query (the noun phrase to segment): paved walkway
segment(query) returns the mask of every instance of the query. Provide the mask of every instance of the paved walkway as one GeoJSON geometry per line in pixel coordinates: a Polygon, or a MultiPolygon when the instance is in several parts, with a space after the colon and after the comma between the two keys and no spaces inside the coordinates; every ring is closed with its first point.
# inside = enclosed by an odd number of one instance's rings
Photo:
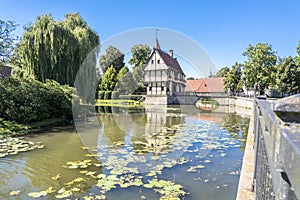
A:
{"type": "MultiPolygon", "coordinates": [[[[248,133],[246,146],[243,161],[242,169],[241,171],[239,183],[237,196],[236,200],[254,200],[254,193],[250,190],[252,190],[253,177],[254,171],[254,114],[251,115],[251,116],[248,133]]],[[[254,112],[254,109],[251,111],[254,112]]]]}

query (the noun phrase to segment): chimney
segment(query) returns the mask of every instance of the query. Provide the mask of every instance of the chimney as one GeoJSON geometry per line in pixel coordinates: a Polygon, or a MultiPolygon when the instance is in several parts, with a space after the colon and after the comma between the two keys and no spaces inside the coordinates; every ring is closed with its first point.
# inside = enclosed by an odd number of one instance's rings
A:
{"type": "Polygon", "coordinates": [[[169,51],[169,55],[173,58],[173,50],[170,49],[169,51]]]}

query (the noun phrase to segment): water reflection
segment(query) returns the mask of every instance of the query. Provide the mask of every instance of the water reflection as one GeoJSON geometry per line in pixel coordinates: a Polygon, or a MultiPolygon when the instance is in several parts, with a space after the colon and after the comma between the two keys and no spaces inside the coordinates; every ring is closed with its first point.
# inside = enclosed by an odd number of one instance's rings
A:
{"type": "Polygon", "coordinates": [[[237,139],[243,143],[244,144],[240,147],[244,152],[245,148],[247,139],[248,128],[250,120],[250,118],[244,117],[244,118],[240,116],[233,113],[229,113],[224,116],[220,125],[221,126],[232,134],[229,135],[233,138],[237,139]]]}
{"type": "MultiPolygon", "coordinates": [[[[191,188],[192,195],[186,199],[206,199],[210,196],[207,190],[215,190],[214,199],[217,196],[221,198],[222,194],[217,189],[222,188],[226,190],[227,199],[234,198],[236,190],[238,178],[233,176],[239,174],[243,152],[239,151],[244,149],[249,121],[249,118],[242,117],[233,113],[224,113],[212,112],[214,113],[201,112],[193,107],[189,106],[175,107],[163,107],[150,107],[140,112],[138,110],[132,111],[119,109],[114,115],[100,114],[99,121],[101,125],[101,130],[98,136],[98,145],[102,145],[97,151],[104,152],[106,148],[112,148],[116,150],[102,156],[102,162],[110,163],[113,167],[118,168],[109,161],[109,156],[118,157],[126,165],[133,165],[145,176],[149,172],[160,177],[165,177],[169,180],[174,179],[173,177],[180,177],[177,182],[191,188]],[[191,183],[191,179],[185,179],[185,176],[189,177],[188,169],[180,167],[185,163],[194,170],[193,166],[197,163],[210,163],[213,162],[206,174],[198,175],[191,183]],[[119,127],[112,130],[121,132],[119,137],[115,137],[116,133],[111,133],[112,129],[104,126],[117,126],[119,127]],[[108,139],[113,146],[107,146],[103,147],[103,141],[108,139]],[[127,158],[122,157],[124,152],[127,154],[135,153],[133,157],[127,158]],[[170,165],[171,169],[166,168],[165,165],[170,165]],[[157,171],[157,167],[162,169],[157,171]],[[198,180],[202,181],[200,185],[198,180]],[[204,183],[209,182],[209,184],[202,184],[204,183]]],[[[114,197],[114,192],[110,194],[114,197]]]]}
{"type": "MultiPolygon", "coordinates": [[[[28,192],[45,190],[50,186],[57,190],[66,186],[65,184],[78,177],[86,179],[81,184],[80,190],[74,197],[81,197],[86,194],[92,193],[97,195],[101,192],[96,185],[97,179],[80,173],[81,169],[68,169],[63,167],[69,161],[91,159],[94,164],[98,162],[99,166],[90,166],[85,170],[101,174],[118,174],[118,176],[142,176],[143,184],[156,177],[160,179],[173,181],[183,186],[185,191],[189,193],[184,199],[234,199],[238,182],[238,176],[241,164],[249,119],[232,113],[204,113],[190,106],[183,106],[179,107],[152,107],[140,110],[113,108],[103,108],[99,115],[76,127],[78,134],[74,134],[74,130],[58,130],[56,134],[52,129],[45,134],[32,136],[28,139],[44,142],[47,148],[3,159],[0,159],[1,170],[0,175],[1,184],[0,197],[8,199],[10,190],[21,190],[20,197],[26,200],[28,192]],[[88,150],[96,157],[86,157],[88,151],[81,148],[83,146],[82,142],[91,149],[88,150]],[[58,174],[62,175],[59,180],[51,179],[58,174]]],[[[131,187],[123,190],[119,187],[106,193],[108,199],[139,199],[142,195],[150,199],[157,199],[161,196],[152,190],[141,187],[131,187]]],[[[49,198],[55,198],[54,194],[49,198]]]]}

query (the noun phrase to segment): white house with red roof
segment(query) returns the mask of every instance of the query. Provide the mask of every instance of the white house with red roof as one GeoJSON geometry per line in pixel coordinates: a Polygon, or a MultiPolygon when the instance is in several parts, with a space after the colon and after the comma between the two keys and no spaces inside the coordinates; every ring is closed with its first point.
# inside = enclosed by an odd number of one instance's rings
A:
{"type": "Polygon", "coordinates": [[[147,64],[146,64],[144,69],[145,73],[145,82],[147,85],[147,92],[148,102],[146,97],[146,102],[156,104],[155,102],[158,98],[155,99],[150,97],[164,97],[160,99],[164,99],[162,104],[167,104],[167,97],[172,95],[177,92],[184,92],[186,85],[185,75],[178,62],[176,58],[173,57],[173,50],[169,50],[169,54],[161,50],[158,40],[156,39],[147,64]]]}

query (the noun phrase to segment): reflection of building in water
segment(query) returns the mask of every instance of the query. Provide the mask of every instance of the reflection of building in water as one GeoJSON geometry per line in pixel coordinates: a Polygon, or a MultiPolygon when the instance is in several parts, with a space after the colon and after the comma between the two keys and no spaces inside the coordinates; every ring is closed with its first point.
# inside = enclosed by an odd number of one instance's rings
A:
{"type": "Polygon", "coordinates": [[[208,113],[202,112],[204,113],[199,113],[195,115],[192,115],[191,118],[194,118],[199,120],[211,122],[215,122],[219,124],[221,124],[223,120],[224,114],[225,113],[208,113]]]}
{"type": "Polygon", "coordinates": [[[146,112],[140,111],[142,112],[124,113],[125,112],[110,114],[102,114],[98,116],[100,128],[98,135],[98,146],[108,146],[116,148],[121,148],[125,146],[132,145],[133,151],[142,153],[153,152],[157,153],[172,148],[172,141],[178,130],[178,125],[183,123],[184,120],[180,114],[168,113],[167,110],[167,105],[149,105],[144,108],[146,112]]]}
{"type": "Polygon", "coordinates": [[[171,116],[168,115],[167,111],[167,107],[165,104],[164,106],[160,105],[154,105],[156,106],[146,107],[147,118],[147,122],[145,126],[145,139],[147,143],[147,147],[148,146],[152,149],[154,153],[157,153],[167,151],[167,150],[172,148],[172,136],[174,136],[177,131],[177,130],[171,128],[175,125],[179,124],[183,121],[181,117],[178,119],[176,118],[179,118],[173,115],[171,116]]]}
{"type": "Polygon", "coordinates": [[[147,119],[147,123],[145,127],[145,133],[147,134],[154,135],[161,132],[162,131],[162,127],[164,126],[166,122],[167,112],[167,106],[165,105],[155,105],[150,107],[146,107],[147,119]]]}

